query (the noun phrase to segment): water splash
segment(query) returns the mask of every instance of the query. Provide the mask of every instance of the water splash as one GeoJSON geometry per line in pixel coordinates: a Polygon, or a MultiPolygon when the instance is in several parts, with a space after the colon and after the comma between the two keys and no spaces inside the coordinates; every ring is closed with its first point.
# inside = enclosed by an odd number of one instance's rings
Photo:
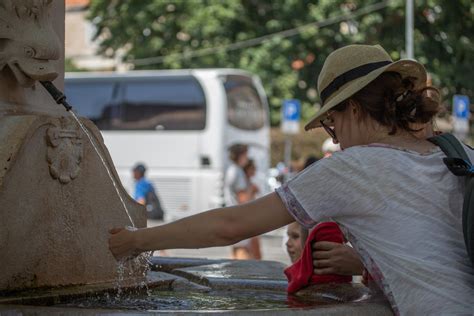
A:
{"type": "MultiPolygon", "coordinates": [[[[139,287],[145,288],[148,295],[151,295],[146,280],[146,275],[150,268],[152,262],[148,259],[153,255],[153,251],[143,253],[135,257],[130,258],[125,258],[117,262],[117,275],[116,286],[117,290],[116,299],[120,301],[123,290],[122,290],[125,280],[125,272],[128,271],[129,277],[135,272],[135,268],[143,270],[142,280],[139,285],[139,287]]],[[[107,172],[108,175],[112,182],[116,192],[130,221],[132,226],[127,226],[126,229],[133,231],[137,229],[128,209],[121,195],[118,185],[97,145],[87,129],[72,110],[69,110],[72,116],[89,140],[107,172]]]]}
{"type": "Polygon", "coordinates": [[[120,193],[119,188],[116,182],[114,177],[111,172],[103,156],[100,152],[97,145],[92,137],[88,131],[72,110],[69,111],[82,130],[88,138],[94,149],[101,161],[103,165],[106,170],[108,175],[112,182],[117,194],[130,221],[130,222],[134,228],[136,227],[134,222],[124,201],[121,194],[120,193]]]}
{"type": "MultiPolygon", "coordinates": [[[[153,252],[154,251],[141,253],[137,256],[131,256],[123,258],[117,262],[117,278],[115,286],[117,290],[116,294],[115,299],[120,300],[122,297],[124,284],[125,286],[129,280],[130,281],[132,276],[137,274],[137,270],[141,270],[142,274],[141,276],[135,284],[138,289],[145,289],[147,295],[152,295],[148,285],[146,277],[151,267],[151,262],[149,258],[152,256],[153,252]],[[125,272],[128,271],[128,275],[125,279],[125,272]]],[[[128,226],[124,228],[132,232],[138,229],[134,227],[128,226]]]]}

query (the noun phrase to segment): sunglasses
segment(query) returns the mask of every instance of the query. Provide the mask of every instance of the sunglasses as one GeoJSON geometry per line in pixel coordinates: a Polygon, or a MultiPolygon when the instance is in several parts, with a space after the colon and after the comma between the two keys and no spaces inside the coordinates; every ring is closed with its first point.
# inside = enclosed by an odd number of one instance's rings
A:
{"type": "Polygon", "coordinates": [[[328,134],[332,139],[337,140],[337,138],[334,129],[332,128],[328,125],[324,123],[324,121],[329,120],[329,116],[333,113],[332,112],[328,112],[326,118],[324,120],[320,120],[321,125],[328,134]]]}

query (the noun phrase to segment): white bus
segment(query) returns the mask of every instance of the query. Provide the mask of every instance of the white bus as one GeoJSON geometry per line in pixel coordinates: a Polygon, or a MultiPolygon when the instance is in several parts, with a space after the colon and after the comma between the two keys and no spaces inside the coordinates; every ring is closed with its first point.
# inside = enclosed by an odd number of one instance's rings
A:
{"type": "Polygon", "coordinates": [[[257,174],[254,180],[264,193],[268,191],[267,179],[270,161],[269,111],[265,93],[258,77],[242,70],[232,69],[203,69],[198,70],[134,71],[123,73],[67,73],[65,81],[65,93],[74,110],[80,115],[93,121],[101,131],[122,183],[128,192],[133,195],[134,184],[131,170],[138,161],[144,163],[147,168],[146,177],[154,184],[164,209],[166,220],[173,220],[205,210],[224,205],[223,188],[225,170],[229,163],[227,148],[236,143],[249,144],[249,155],[257,164],[257,174]]]}

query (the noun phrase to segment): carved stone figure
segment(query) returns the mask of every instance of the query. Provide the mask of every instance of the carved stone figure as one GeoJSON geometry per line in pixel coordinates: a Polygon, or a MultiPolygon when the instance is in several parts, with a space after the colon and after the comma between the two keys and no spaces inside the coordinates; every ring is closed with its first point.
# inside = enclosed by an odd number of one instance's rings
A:
{"type": "Polygon", "coordinates": [[[52,0],[2,0],[0,3],[0,71],[4,71],[9,70],[21,86],[26,87],[33,87],[35,80],[50,81],[54,80],[58,76],[58,72],[56,63],[60,58],[61,52],[61,48],[58,37],[54,31],[51,23],[51,19],[48,18],[49,10],[52,0]]]}

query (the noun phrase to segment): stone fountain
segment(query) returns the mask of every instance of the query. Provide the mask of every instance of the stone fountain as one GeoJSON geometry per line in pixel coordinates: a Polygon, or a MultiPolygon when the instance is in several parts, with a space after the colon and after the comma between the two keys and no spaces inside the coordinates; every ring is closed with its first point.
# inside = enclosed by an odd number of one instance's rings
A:
{"type": "MultiPolygon", "coordinates": [[[[38,82],[39,80],[54,81],[56,86],[63,87],[64,71],[64,1],[28,0],[3,0],[0,4],[0,214],[0,248],[1,254],[0,291],[10,291],[18,289],[96,283],[113,281],[117,277],[116,261],[107,249],[108,227],[131,225],[110,178],[91,144],[72,117],[64,108],[58,105],[38,82]]],[[[146,216],[144,208],[132,200],[121,186],[118,187],[137,226],[146,227],[146,216]]],[[[99,131],[90,121],[83,119],[84,124],[98,145],[117,183],[120,183],[99,131]]]]}
{"type": "Polygon", "coordinates": [[[168,258],[152,257],[150,266],[152,270],[144,276],[144,268],[137,262],[129,262],[119,274],[129,280],[127,291],[134,291],[138,298],[116,297],[118,271],[116,262],[107,247],[108,228],[133,224],[137,227],[146,227],[145,209],[130,198],[121,185],[99,130],[87,119],[80,119],[92,142],[66,109],[56,103],[39,82],[51,81],[63,91],[64,67],[64,1],[40,0],[1,0],[0,5],[0,293],[0,314],[17,315],[61,315],[72,312],[78,315],[95,315],[99,313],[135,314],[137,310],[159,315],[171,310],[193,315],[192,310],[227,311],[225,315],[257,313],[272,315],[298,314],[325,315],[391,315],[390,309],[383,299],[376,298],[362,285],[324,286],[306,290],[294,297],[287,297],[283,263],[269,262],[168,258]],[[101,160],[91,143],[96,144],[101,160]],[[136,281],[147,286],[136,287],[136,281]]]}

